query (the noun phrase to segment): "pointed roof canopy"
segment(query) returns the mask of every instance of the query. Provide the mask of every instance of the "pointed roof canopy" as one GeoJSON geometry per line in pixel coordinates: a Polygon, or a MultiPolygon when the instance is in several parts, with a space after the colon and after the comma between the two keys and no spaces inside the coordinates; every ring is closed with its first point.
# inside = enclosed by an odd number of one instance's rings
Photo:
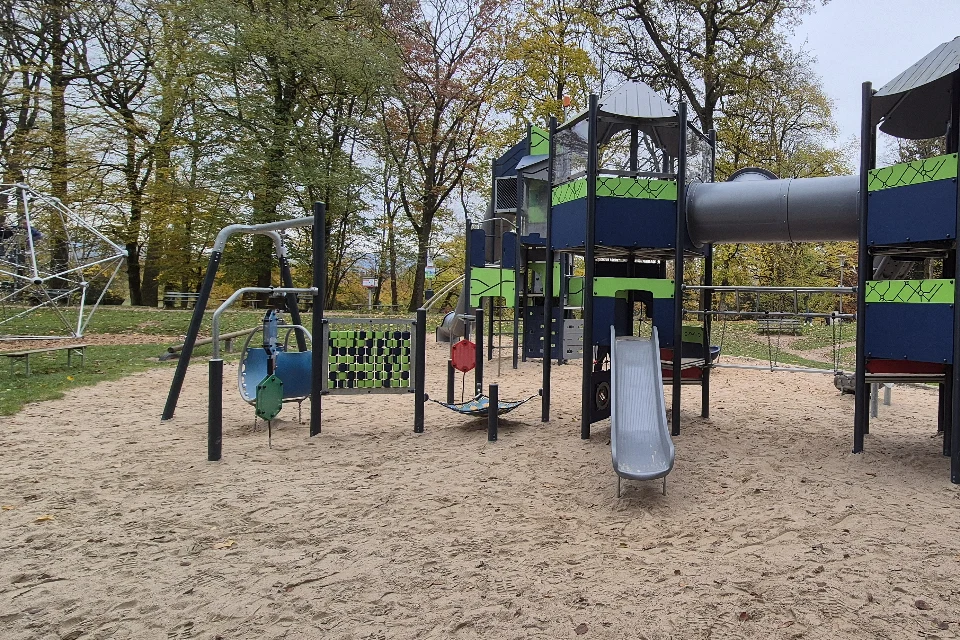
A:
{"type": "MultiPolygon", "coordinates": [[[[679,130],[676,110],[648,85],[634,80],[623,83],[600,100],[598,116],[599,125],[597,135],[599,144],[603,144],[618,132],[636,126],[670,154],[676,156],[679,150],[679,130]]],[[[586,118],[589,113],[585,110],[561,126],[560,130],[575,126],[586,118]]]]}
{"type": "Polygon", "coordinates": [[[926,139],[945,135],[950,117],[953,75],[960,69],[960,36],[939,46],[878,90],[872,100],[872,126],[880,125],[880,130],[895,137],[910,139],[926,139]]]}

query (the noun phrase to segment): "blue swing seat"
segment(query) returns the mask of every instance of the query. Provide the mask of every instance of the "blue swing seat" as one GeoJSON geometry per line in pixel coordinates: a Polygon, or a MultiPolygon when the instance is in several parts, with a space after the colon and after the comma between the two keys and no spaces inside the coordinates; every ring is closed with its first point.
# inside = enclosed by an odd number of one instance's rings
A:
{"type": "MultiPolygon", "coordinates": [[[[312,361],[312,352],[287,352],[281,351],[277,353],[275,374],[283,383],[283,401],[301,401],[310,396],[312,361]]],[[[261,348],[249,348],[245,352],[241,362],[239,389],[242,399],[250,404],[256,403],[256,385],[267,376],[267,353],[261,348]]]]}

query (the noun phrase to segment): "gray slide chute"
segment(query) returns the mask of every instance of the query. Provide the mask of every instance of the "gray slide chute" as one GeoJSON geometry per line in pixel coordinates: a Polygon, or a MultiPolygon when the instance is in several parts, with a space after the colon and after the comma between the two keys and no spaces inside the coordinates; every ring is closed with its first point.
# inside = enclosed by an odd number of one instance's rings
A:
{"type": "Polygon", "coordinates": [[[663,490],[665,494],[667,476],[674,466],[675,450],[666,416],[658,335],[655,326],[651,338],[628,337],[616,337],[615,329],[611,326],[611,451],[614,470],[618,476],[618,498],[620,494],[620,478],[639,480],[664,479],[663,490]]]}
{"type": "Polygon", "coordinates": [[[697,247],[709,243],[747,243],[816,242],[855,240],[858,236],[858,210],[859,177],[855,175],[791,179],[777,179],[769,172],[757,168],[739,171],[728,182],[692,184],[688,190],[687,219],[690,237],[697,247]]]}

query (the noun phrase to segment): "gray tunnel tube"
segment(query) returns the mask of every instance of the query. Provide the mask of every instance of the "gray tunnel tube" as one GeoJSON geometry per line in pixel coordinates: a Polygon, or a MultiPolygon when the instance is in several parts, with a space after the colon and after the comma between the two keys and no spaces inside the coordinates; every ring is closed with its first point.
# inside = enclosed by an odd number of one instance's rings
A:
{"type": "Polygon", "coordinates": [[[711,243],[747,243],[814,242],[856,240],[858,236],[858,205],[859,177],[855,175],[792,179],[771,179],[755,170],[735,177],[733,181],[717,183],[700,183],[691,185],[688,191],[687,216],[689,235],[696,246],[711,243]]]}

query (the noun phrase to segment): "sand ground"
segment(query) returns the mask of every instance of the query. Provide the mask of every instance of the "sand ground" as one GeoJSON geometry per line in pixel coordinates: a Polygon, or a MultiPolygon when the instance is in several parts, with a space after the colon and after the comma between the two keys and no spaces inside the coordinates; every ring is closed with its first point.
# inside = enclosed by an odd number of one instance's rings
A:
{"type": "MultiPolygon", "coordinates": [[[[205,461],[206,363],[196,361],[174,421],[158,421],[172,371],[165,368],[70,392],[63,400],[33,404],[0,424],[0,638],[291,638],[360,639],[387,638],[954,638],[960,628],[960,502],[935,432],[936,394],[921,388],[896,388],[893,407],[882,407],[862,455],[851,455],[852,399],[839,396],[828,377],[724,369],[714,375],[713,418],[701,421],[699,389],[684,388],[683,433],[676,441],[678,458],[664,498],[657,483],[628,483],[620,500],[610,462],[608,422],[595,425],[593,439],[581,441],[579,433],[579,366],[555,367],[553,422],[541,424],[539,402],[532,401],[511,415],[496,443],[486,443],[484,425],[429,404],[425,435],[412,434],[412,396],[325,398],[323,434],[311,440],[291,407],[281,415],[269,450],[265,430],[252,430],[252,410],[238,400],[228,365],[223,461],[205,461]]],[[[540,364],[526,363],[499,376],[504,399],[526,397],[540,386],[540,364]]],[[[444,392],[444,348],[429,346],[428,390],[437,398],[444,392]]],[[[498,377],[488,364],[488,382],[498,377]]]]}

